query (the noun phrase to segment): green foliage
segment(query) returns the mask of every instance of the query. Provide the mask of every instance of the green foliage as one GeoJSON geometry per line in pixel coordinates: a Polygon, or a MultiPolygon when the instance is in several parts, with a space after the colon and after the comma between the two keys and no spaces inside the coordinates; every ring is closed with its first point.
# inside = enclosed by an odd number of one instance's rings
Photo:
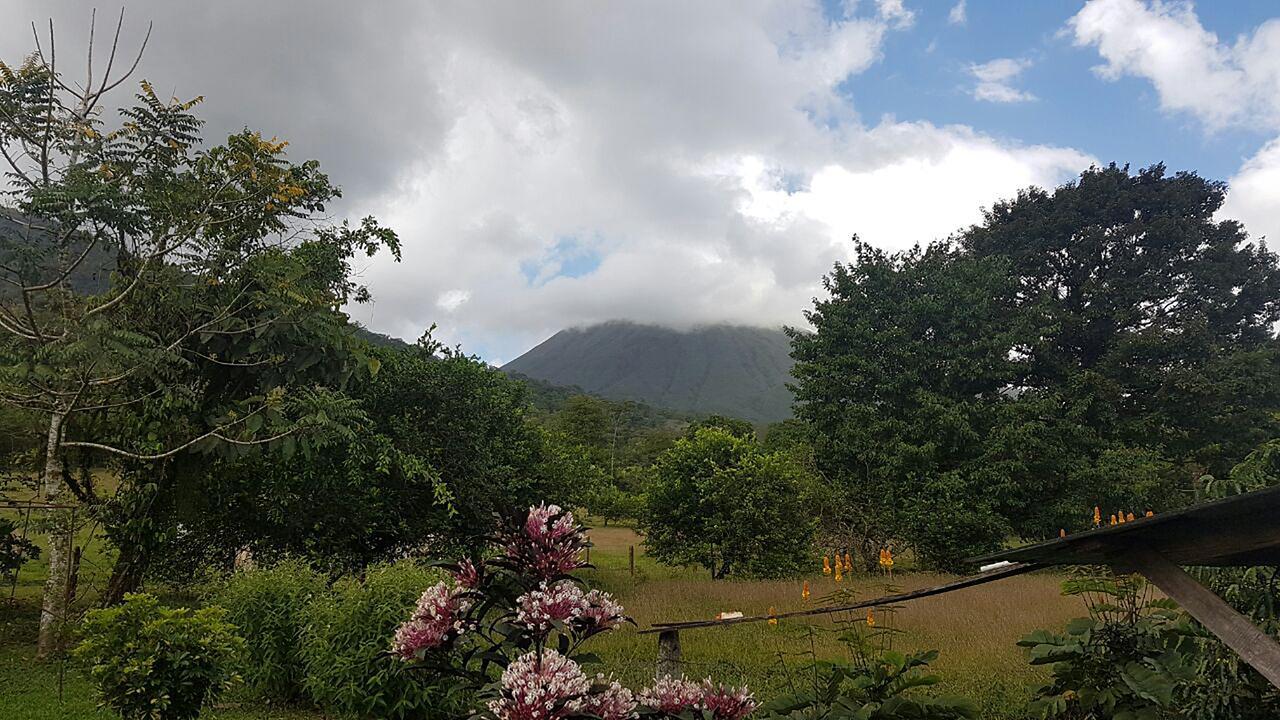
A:
{"type": "Polygon", "coordinates": [[[749,421],[717,414],[714,414],[690,423],[686,430],[685,437],[692,438],[696,435],[697,431],[704,428],[716,428],[743,439],[756,440],[756,429],[749,421]]]}
{"type": "Polygon", "coordinates": [[[234,627],[225,621],[222,608],[211,607],[198,610],[162,607],[152,595],[132,594],[118,607],[89,612],[83,626],[83,640],[75,651],[75,657],[86,666],[103,704],[127,720],[190,720],[199,716],[202,708],[211,704],[237,679],[233,668],[244,646],[234,627]]]}
{"type": "Polygon", "coordinates": [[[40,553],[39,548],[28,539],[19,536],[15,533],[16,527],[13,521],[8,518],[0,517],[0,578],[11,579],[25,562],[38,558],[40,553]]]}
{"type": "Polygon", "coordinates": [[[183,553],[172,560],[181,570],[204,561],[226,567],[239,549],[248,546],[261,561],[294,555],[334,570],[353,570],[431,544],[434,553],[463,546],[494,528],[494,514],[528,506],[535,497],[570,498],[582,489],[573,484],[586,463],[529,420],[524,385],[474,359],[452,354],[443,358],[415,350],[377,350],[370,356],[380,361],[377,374],[356,381],[350,389],[367,421],[353,439],[288,459],[264,455],[214,464],[201,474],[178,513],[186,531],[172,549],[183,553]]]}
{"type": "Polygon", "coordinates": [[[300,699],[306,672],[301,652],[302,635],[310,619],[309,605],[323,597],[327,590],[325,578],[301,562],[287,561],[270,568],[235,573],[217,588],[209,600],[226,610],[226,619],[235,625],[247,646],[240,672],[248,687],[261,696],[284,701],[300,699]]]}
{"type": "Polygon", "coordinates": [[[936,650],[906,654],[890,651],[883,653],[874,664],[864,667],[843,661],[819,661],[808,672],[817,676],[817,689],[785,695],[768,702],[759,709],[758,717],[794,720],[945,720],[979,717],[971,703],[957,698],[917,696],[906,696],[902,694],[915,688],[932,686],[940,680],[936,675],[925,675],[922,671],[939,656],[936,650]]]}
{"type": "Polygon", "coordinates": [[[338,581],[329,593],[319,596],[307,607],[307,623],[302,636],[301,654],[306,668],[304,688],[308,696],[327,711],[369,717],[411,720],[458,717],[462,701],[448,686],[388,655],[390,640],[399,624],[410,614],[423,590],[440,579],[440,573],[405,560],[396,564],[371,567],[362,579],[348,577],[338,581]]]}
{"type": "Polygon", "coordinates": [[[816,333],[792,332],[798,418],[809,425],[815,465],[846,495],[866,503],[853,544],[874,545],[893,538],[908,541],[927,564],[958,568],[964,555],[994,548],[1010,533],[1038,539],[1089,523],[1085,507],[1162,509],[1185,502],[1198,468],[1223,473],[1260,442],[1280,433],[1280,347],[1273,328],[1280,317],[1280,271],[1275,254],[1249,240],[1239,224],[1213,217],[1223,200],[1223,187],[1186,172],[1168,176],[1160,165],[1136,173],[1112,166],[1092,169],[1052,192],[1030,189],[986,212],[983,222],[948,241],[891,255],[858,242],[856,264],[837,264],[824,281],[830,295],[807,313],[816,333]],[[932,523],[947,506],[945,527],[932,523]]]}
{"type": "Polygon", "coordinates": [[[784,453],[765,453],[749,441],[718,428],[702,428],[690,438],[681,439],[656,461],[643,519],[647,552],[660,561],[678,564],[698,564],[711,570],[714,577],[724,577],[731,572],[749,576],[775,577],[801,572],[811,555],[814,527],[813,515],[814,481],[804,467],[784,453]]]}

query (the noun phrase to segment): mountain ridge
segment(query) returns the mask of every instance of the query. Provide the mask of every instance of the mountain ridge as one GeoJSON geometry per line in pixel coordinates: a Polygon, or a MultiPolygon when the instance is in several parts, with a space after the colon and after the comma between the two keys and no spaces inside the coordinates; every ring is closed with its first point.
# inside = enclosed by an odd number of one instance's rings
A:
{"type": "Polygon", "coordinates": [[[684,330],[627,321],[611,321],[589,326],[563,329],[501,368],[504,372],[522,375],[560,385],[578,386],[590,393],[611,399],[633,400],[686,413],[730,415],[762,424],[790,418],[792,395],[786,386],[790,379],[790,340],[781,329],[722,324],[706,325],[684,330]]]}

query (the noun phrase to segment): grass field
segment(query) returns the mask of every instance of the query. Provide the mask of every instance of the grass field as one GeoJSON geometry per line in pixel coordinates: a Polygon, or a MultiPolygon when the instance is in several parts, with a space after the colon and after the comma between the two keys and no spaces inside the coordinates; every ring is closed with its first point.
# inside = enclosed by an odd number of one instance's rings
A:
{"type": "MultiPolygon", "coordinates": [[[[1019,718],[1031,687],[1044,677],[1029,665],[1015,641],[1037,627],[1056,628],[1084,611],[1079,600],[1060,596],[1061,576],[1047,573],[1018,577],[904,605],[893,618],[877,615],[879,625],[891,623],[903,632],[895,634],[895,647],[905,649],[937,648],[942,653],[934,668],[944,679],[938,691],[969,697],[981,706],[984,718],[1019,718]]],[[[772,606],[779,612],[804,608],[800,579],[784,581],[712,581],[703,570],[663,567],[644,556],[639,536],[627,527],[598,527],[592,531],[594,569],[586,573],[587,580],[616,594],[641,628],[658,621],[710,618],[722,610],[764,614],[772,606]],[[628,571],[628,546],[636,546],[637,570],[634,577],[628,571]]],[[[44,566],[36,561],[23,569],[11,604],[8,600],[10,588],[4,586],[0,613],[0,719],[35,720],[111,717],[95,709],[90,686],[71,664],[34,662],[34,631],[44,566]]],[[[754,624],[686,631],[681,637],[687,674],[749,684],[763,697],[786,687],[810,650],[827,657],[841,657],[844,649],[834,638],[831,618],[801,622],[784,620],[777,626],[754,624]]],[[[653,676],[657,638],[627,629],[593,639],[592,648],[625,683],[637,687],[653,676]]],[[[321,714],[303,709],[274,708],[231,701],[208,716],[228,720],[321,718],[321,714]]],[[[93,591],[103,581],[111,559],[85,527],[81,537],[86,547],[81,583],[86,590],[83,605],[91,605],[93,591]]],[[[895,573],[893,586],[906,590],[943,582],[947,577],[928,573],[895,573]]],[[[842,583],[865,598],[883,594],[888,577],[855,578],[842,583]]],[[[830,577],[817,573],[810,577],[813,603],[837,587],[830,577]]]]}

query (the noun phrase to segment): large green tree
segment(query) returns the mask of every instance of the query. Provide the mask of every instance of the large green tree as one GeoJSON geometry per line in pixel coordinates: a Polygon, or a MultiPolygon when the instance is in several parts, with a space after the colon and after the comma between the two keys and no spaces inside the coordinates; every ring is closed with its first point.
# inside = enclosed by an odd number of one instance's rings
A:
{"type": "Polygon", "coordinates": [[[1234,222],[1214,220],[1225,188],[1190,173],[1167,176],[1160,165],[1135,174],[1114,166],[1094,169],[1052,192],[1032,189],[992,208],[981,223],[949,241],[892,255],[858,243],[855,264],[838,264],[824,282],[829,293],[808,315],[816,333],[793,332],[798,417],[808,423],[817,466],[849,499],[852,541],[869,548],[893,537],[910,541],[926,563],[955,567],[963,557],[995,546],[1009,532],[1035,538],[1086,523],[1090,506],[1137,510],[1177,505],[1203,471],[1227,469],[1261,440],[1275,435],[1280,398],[1280,350],[1272,328],[1280,316],[1280,274],[1275,257],[1234,222]]]}
{"type": "Polygon", "coordinates": [[[786,453],[764,453],[751,441],[718,427],[705,427],[678,441],[655,462],[642,522],[647,552],[660,561],[676,564],[698,564],[710,570],[714,579],[733,574],[773,577],[801,572],[812,557],[815,509],[818,504],[819,488],[807,469],[786,453]]]}
{"type": "MultiPolygon", "coordinates": [[[[348,280],[347,261],[356,251],[373,252],[384,244],[396,250],[396,236],[369,219],[356,226],[327,226],[320,215],[339,192],[313,161],[295,165],[284,158],[285,143],[246,130],[218,145],[202,148],[193,101],[161,98],[144,80],[135,98],[108,121],[111,91],[125,83],[142,54],[125,73],[116,72],[117,46],[113,43],[104,69],[90,47],[87,77],[72,82],[41,49],[17,67],[0,64],[0,153],[7,175],[0,207],[0,277],[0,400],[38,417],[46,430],[40,477],[40,496],[56,507],[92,501],[93,493],[75,481],[71,468],[109,462],[162,469],[197,452],[309,442],[352,421],[350,404],[330,390],[299,379],[295,372],[326,361],[305,350],[293,357],[287,348],[322,325],[328,333],[345,324],[337,307],[366,294],[348,280]]],[[[52,652],[68,612],[72,527],[67,512],[53,514],[48,576],[40,621],[40,653],[52,652]]]]}
{"type": "Polygon", "coordinates": [[[425,348],[377,350],[378,374],[357,379],[349,390],[368,421],[350,439],[286,458],[266,454],[221,461],[194,477],[190,487],[180,488],[170,527],[180,522],[184,531],[168,544],[169,569],[184,572],[203,562],[227,566],[239,550],[250,549],[256,558],[268,562],[283,555],[301,556],[330,569],[354,569],[411,551],[438,554],[464,549],[495,529],[495,516],[542,501],[570,501],[592,469],[582,453],[555,443],[551,435],[531,423],[525,385],[473,358],[451,353],[442,357],[425,348]]]}

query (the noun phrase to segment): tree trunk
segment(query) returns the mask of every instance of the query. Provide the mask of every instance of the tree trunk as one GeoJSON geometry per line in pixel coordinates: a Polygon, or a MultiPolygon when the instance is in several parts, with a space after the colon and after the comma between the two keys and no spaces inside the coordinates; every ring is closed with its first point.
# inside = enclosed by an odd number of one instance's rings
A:
{"type": "Polygon", "coordinates": [[[140,588],[149,562],[148,553],[141,547],[133,543],[126,543],[119,548],[119,552],[100,602],[103,607],[115,605],[123,601],[125,594],[135,592],[140,588]]]}
{"type": "MultiPolygon", "coordinates": [[[[42,606],[39,624],[37,658],[44,659],[60,650],[69,601],[70,557],[74,531],[71,512],[61,509],[50,510],[51,523],[48,547],[49,570],[43,593],[42,606]]],[[[41,479],[41,493],[46,503],[63,504],[68,498],[63,480],[63,463],[60,445],[65,415],[56,411],[50,417],[47,439],[45,464],[41,479]]]]}

